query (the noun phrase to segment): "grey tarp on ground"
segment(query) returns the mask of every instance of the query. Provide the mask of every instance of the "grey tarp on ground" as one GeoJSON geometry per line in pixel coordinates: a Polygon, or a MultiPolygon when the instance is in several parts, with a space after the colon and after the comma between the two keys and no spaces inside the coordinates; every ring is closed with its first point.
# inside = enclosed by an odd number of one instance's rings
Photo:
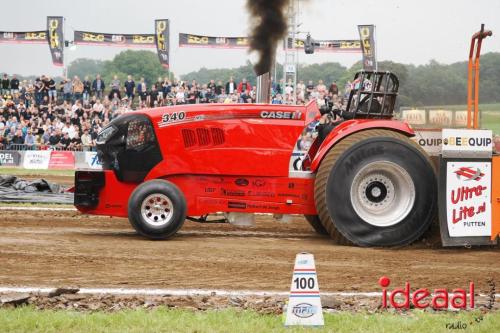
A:
{"type": "Polygon", "coordinates": [[[23,202],[44,203],[67,204],[73,204],[73,193],[64,192],[64,190],[60,185],[49,182],[43,179],[31,180],[26,180],[10,175],[0,175],[0,202],[23,202]]]}

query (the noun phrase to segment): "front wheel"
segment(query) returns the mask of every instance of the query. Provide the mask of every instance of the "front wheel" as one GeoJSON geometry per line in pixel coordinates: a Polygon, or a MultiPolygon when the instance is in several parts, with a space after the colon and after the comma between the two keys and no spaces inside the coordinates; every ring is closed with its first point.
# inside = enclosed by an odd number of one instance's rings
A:
{"type": "Polygon", "coordinates": [[[332,148],[320,166],[315,184],[315,195],[317,208],[321,222],[331,235],[337,237],[339,233],[352,242],[361,246],[399,246],[408,244],[419,238],[428,229],[436,214],[437,200],[437,186],[433,167],[426,154],[408,138],[398,133],[385,130],[368,130],[351,135],[332,148]]]}
{"type": "Polygon", "coordinates": [[[130,223],[139,234],[151,239],[166,239],[174,235],[180,229],[184,222],[186,215],[186,204],[184,196],[175,184],[164,180],[152,180],[141,184],[134,190],[129,200],[128,209],[128,214],[130,223]]]}

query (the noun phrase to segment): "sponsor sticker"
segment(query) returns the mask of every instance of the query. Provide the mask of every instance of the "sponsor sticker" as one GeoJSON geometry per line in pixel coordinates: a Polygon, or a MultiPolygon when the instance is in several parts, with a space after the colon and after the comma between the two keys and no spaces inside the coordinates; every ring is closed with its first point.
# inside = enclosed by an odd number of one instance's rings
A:
{"type": "Polygon", "coordinates": [[[442,139],[442,134],[441,130],[436,130],[428,131],[421,130],[423,131],[415,131],[415,135],[412,139],[421,147],[431,156],[437,156],[441,153],[442,139]]]}
{"type": "Polygon", "coordinates": [[[455,129],[443,129],[442,134],[442,152],[444,157],[491,157],[493,146],[493,138],[491,130],[477,130],[455,129]]]}
{"type": "Polygon", "coordinates": [[[292,312],[294,316],[301,318],[307,318],[311,317],[318,312],[317,307],[311,304],[307,303],[301,303],[294,306],[293,305],[292,312]]]}
{"type": "Polygon", "coordinates": [[[479,236],[491,236],[491,162],[448,162],[447,167],[446,199],[447,205],[447,221],[449,233],[451,237],[479,236]]]}
{"type": "Polygon", "coordinates": [[[261,111],[260,115],[262,117],[260,118],[273,119],[285,119],[300,120],[302,115],[302,111],[289,112],[291,111],[261,111]]]}

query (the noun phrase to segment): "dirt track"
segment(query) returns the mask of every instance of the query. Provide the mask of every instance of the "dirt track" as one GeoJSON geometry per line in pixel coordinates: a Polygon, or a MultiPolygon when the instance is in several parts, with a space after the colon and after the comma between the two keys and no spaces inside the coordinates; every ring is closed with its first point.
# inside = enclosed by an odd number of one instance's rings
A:
{"type": "Polygon", "coordinates": [[[500,283],[500,249],[448,249],[432,248],[422,242],[404,249],[371,249],[333,245],[329,239],[318,236],[310,230],[304,219],[298,218],[290,225],[281,224],[266,216],[258,217],[256,228],[237,228],[230,225],[201,225],[187,221],[176,238],[166,241],[149,241],[136,235],[125,219],[85,216],[71,212],[1,211],[0,212],[0,286],[57,286],[68,285],[86,287],[135,287],[275,290],[286,291],[289,287],[295,254],[304,250],[315,255],[320,286],[323,291],[380,291],[377,283],[379,276],[388,275],[393,281],[390,287],[399,287],[408,279],[413,287],[446,288],[466,287],[469,280],[475,280],[478,290],[487,291],[486,279],[491,278],[500,283]]]}

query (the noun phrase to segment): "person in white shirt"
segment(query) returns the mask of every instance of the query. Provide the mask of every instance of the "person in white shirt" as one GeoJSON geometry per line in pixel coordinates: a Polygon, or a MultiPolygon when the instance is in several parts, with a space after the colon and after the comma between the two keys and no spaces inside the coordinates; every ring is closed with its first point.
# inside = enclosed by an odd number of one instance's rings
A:
{"type": "Polygon", "coordinates": [[[181,87],[180,86],[176,94],[176,104],[185,104],[185,96],[184,89],[181,87]]]}
{"type": "Polygon", "coordinates": [[[236,91],[237,87],[237,85],[232,76],[231,76],[229,80],[230,81],[226,83],[226,93],[228,94],[232,94],[236,91]]]}
{"type": "Polygon", "coordinates": [[[95,113],[99,113],[99,114],[103,112],[104,110],[104,105],[99,101],[101,100],[97,100],[93,107],[92,108],[93,112],[95,113]]]}
{"type": "Polygon", "coordinates": [[[68,133],[68,135],[70,138],[70,139],[74,138],[75,132],[75,130],[73,126],[71,126],[69,122],[66,122],[66,123],[62,129],[61,132],[64,134],[68,133]]]}

